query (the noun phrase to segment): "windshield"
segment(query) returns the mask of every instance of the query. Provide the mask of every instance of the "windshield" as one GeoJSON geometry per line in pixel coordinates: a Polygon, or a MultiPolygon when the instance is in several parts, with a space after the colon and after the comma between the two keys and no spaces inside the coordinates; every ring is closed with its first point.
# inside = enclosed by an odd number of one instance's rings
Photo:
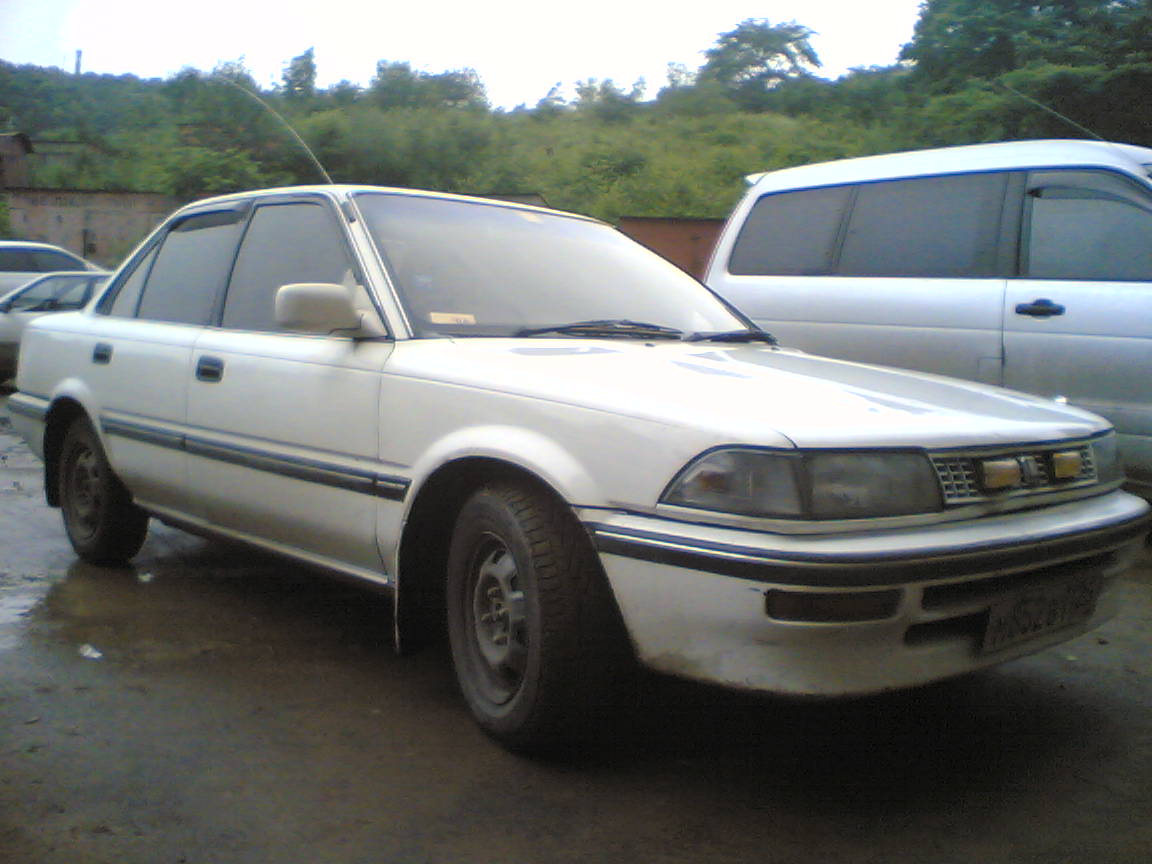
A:
{"type": "Polygon", "coordinates": [[[538,330],[541,334],[582,322],[571,334],[645,337],[658,327],[688,333],[742,329],[744,322],[690,276],[608,226],[587,219],[480,202],[430,198],[390,193],[361,193],[355,198],[392,278],[416,336],[510,336],[538,330]],[[624,326],[587,327],[587,323],[625,322],[624,326]]]}
{"type": "Polygon", "coordinates": [[[80,309],[85,305],[95,286],[102,284],[105,278],[82,274],[44,277],[18,294],[11,301],[12,311],[56,311],[80,309]]]}

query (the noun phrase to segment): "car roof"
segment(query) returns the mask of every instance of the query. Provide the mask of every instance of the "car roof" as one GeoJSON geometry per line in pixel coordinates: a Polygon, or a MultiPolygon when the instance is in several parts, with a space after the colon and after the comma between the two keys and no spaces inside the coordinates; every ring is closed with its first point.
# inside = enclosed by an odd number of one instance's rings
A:
{"type": "Polygon", "coordinates": [[[0,248],[11,249],[9,248],[37,249],[64,252],[73,257],[81,257],[62,247],[52,244],[34,241],[14,240],[0,240],[0,248]]]}
{"type": "Polygon", "coordinates": [[[1152,149],[1113,142],[1069,139],[1002,142],[896,153],[819,163],[750,175],[746,180],[759,191],[843,184],[906,177],[933,176],[981,171],[998,171],[1058,167],[1107,167],[1147,177],[1152,161],[1152,149]]]}
{"type": "Polygon", "coordinates": [[[176,213],[192,213],[201,210],[269,196],[320,195],[342,201],[347,200],[359,193],[379,193],[474,203],[549,214],[579,219],[592,222],[601,221],[583,214],[559,210],[492,197],[474,196],[420,189],[356,184],[327,184],[278,187],[245,191],[195,201],[180,209],[176,213]]]}

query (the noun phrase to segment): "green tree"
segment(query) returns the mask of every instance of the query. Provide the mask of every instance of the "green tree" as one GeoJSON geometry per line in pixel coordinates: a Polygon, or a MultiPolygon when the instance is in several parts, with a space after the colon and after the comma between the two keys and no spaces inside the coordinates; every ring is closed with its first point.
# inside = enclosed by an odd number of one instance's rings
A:
{"type": "Polygon", "coordinates": [[[774,25],[766,19],[746,19],[733,30],[721,34],[715,45],[705,52],[706,61],[699,71],[699,80],[717,82],[736,95],[737,99],[749,107],[757,107],[765,93],[787,79],[811,74],[812,70],[822,65],[809,40],[814,31],[794,21],[774,25]]]}
{"type": "Polygon", "coordinates": [[[314,49],[310,46],[305,52],[291,59],[285,68],[282,76],[284,97],[289,103],[301,106],[306,106],[312,103],[316,94],[316,78],[317,70],[314,58],[314,49]]]}
{"type": "Polygon", "coordinates": [[[431,74],[415,70],[406,62],[393,62],[382,60],[377,63],[376,74],[369,87],[370,98],[378,107],[386,109],[429,107],[437,106],[452,108],[488,108],[488,102],[484,86],[477,73],[473,69],[452,70],[441,73],[431,74]]]}
{"type": "Polygon", "coordinates": [[[911,41],[902,48],[901,59],[914,62],[917,76],[931,85],[950,87],[972,78],[989,78],[1031,65],[1042,64],[1070,66],[1102,65],[1108,67],[1152,61],[1152,17],[1147,0],[925,0],[911,41]]]}

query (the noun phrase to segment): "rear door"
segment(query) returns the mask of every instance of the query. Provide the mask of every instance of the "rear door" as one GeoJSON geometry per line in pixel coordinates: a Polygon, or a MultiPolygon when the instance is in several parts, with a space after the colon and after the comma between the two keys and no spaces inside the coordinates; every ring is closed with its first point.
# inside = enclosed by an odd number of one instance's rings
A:
{"type": "Polygon", "coordinates": [[[196,508],[188,497],[185,455],[183,449],[192,346],[210,317],[230,270],[242,225],[243,211],[227,210],[186,215],[173,222],[154,245],[138,257],[101,305],[82,339],[73,339],[67,350],[76,351],[75,366],[92,391],[114,466],[138,499],[152,508],[187,514],[196,508]]]}
{"type": "Polygon", "coordinates": [[[1011,175],[996,173],[917,178],[766,194],[751,208],[732,249],[726,272],[709,284],[786,345],[829,356],[928,371],[991,383],[1000,383],[1004,276],[1011,263],[1004,249],[1003,203],[1011,175]]]}
{"type": "Polygon", "coordinates": [[[1020,278],[1009,281],[1005,300],[1005,384],[1044,396],[1059,396],[1108,418],[1117,427],[1129,474],[1152,485],[1152,272],[1152,189],[1126,176],[1104,170],[1051,170],[1030,173],[1024,203],[1020,278]]]}

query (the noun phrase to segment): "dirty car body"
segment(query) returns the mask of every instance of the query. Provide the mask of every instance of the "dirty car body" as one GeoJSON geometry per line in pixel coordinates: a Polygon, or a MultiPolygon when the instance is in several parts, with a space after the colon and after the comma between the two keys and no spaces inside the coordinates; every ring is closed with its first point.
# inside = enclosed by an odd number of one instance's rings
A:
{"type": "Polygon", "coordinates": [[[99,300],[85,311],[38,320],[28,329],[12,411],[18,428],[45,462],[49,502],[61,506],[72,545],[90,561],[124,560],[138,551],[149,516],[205,534],[227,537],[384,586],[395,593],[397,638],[411,640],[446,619],[459,686],[480,726],[509,747],[530,752],[569,742],[591,728],[634,658],[656,670],[739,688],[819,697],[874,692],[937,680],[1032,652],[1082,633],[1110,615],[1110,587],[1135,556],[1148,523],[1148,505],[1120,490],[1114,433],[1108,423],[1081,410],[981,385],[809,356],[782,348],[680,271],[595,220],[529,207],[414,191],[332,186],[263,191],[199,202],[176,213],[128,259],[99,300]]]}

